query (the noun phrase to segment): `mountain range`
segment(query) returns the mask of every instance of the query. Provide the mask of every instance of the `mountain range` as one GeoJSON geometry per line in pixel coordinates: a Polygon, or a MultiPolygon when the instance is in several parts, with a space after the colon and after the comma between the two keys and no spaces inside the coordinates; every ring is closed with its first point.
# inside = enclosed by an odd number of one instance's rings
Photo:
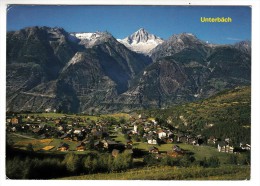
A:
{"type": "Polygon", "coordinates": [[[82,33],[68,33],[62,28],[39,27],[35,26],[26,28],[16,31],[7,32],[6,98],[6,111],[43,111],[47,109],[56,110],[60,112],[85,113],[104,113],[147,108],[163,108],[208,97],[223,90],[251,84],[251,44],[248,40],[232,45],[213,45],[199,39],[191,33],[183,33],[171,36],[167,41],[149,33],[144,28],[121,40],[116,38],[108,32],[82,33]]]}

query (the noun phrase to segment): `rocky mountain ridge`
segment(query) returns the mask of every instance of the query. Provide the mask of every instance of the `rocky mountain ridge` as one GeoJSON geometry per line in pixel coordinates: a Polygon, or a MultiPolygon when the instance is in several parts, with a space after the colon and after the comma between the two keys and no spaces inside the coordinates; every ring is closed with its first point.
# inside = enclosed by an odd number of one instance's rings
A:
{"type": "MultiPolygon", "coordinates": [[[[37,27],[30,27],[17,31],[7,33],[7,88],[7,111],[43,111],[49,108],[62,112],[102,113],[122,111],[130,111],[137,109],[156,107],[157,108],[166,108],[172,105],[192,101],[210,96],[220,91],[242,85],[251,85],[251,42],[242,42],[235,45],[221,45],[213,46],[200,40],[194,35],[185,33],[174,35],[167,40],[159,44],[149,53],[150,57],[130,50],[107,32],[90,33],[69,33],[61,28],[37,27]]],[[[149,40],[149,35],[146,34],[139,38],[139,42],[142,39],[149,40]]]]}
{"type": "Polygon", "coordinates": [[[137,31],[129,36],[123,39],[118,39],[119,42],[123,44],[128,48],[133,51],[147,55],[148,55],[150,51],[156,47],[158,45],[164,42],[164,40],[154,35],[149,33],[143,28],[142,28],[137,31]]]}

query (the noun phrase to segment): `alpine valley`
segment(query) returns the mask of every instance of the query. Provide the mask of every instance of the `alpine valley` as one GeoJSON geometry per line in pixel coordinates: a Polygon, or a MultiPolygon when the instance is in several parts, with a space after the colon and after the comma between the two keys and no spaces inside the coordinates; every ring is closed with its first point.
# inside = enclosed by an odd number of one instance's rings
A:
{"type": "Polygon", "coordinates": [[[232,45],[220,45],[204,42],[191,33],[184,33],[173,35],[165,41],[159,37],[149,33],[143,28],[124,39],[117,39],[107,32],[83,33],[69,33],[60,28],[39,27],[35,26],[22,29],[18,31],[11,31],[7,33],[6,98],[6,110],[18,112],[23,111],[39,112],[47,110],[55,110],[66,113],[97,113],[126,112],[137,109],[156,108],[164,108],[207,98],[221,91],[235,88],[239,86],[251,86],[251,44],[248,40],[232,45]]]}

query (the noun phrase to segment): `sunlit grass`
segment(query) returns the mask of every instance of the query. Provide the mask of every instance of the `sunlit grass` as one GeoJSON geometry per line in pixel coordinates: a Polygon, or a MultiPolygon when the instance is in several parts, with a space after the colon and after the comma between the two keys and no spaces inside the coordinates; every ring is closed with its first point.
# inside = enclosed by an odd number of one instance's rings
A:
{"type": "Polygon", "coordinates": [[[246,180],[250,180],[250,168],[246,166],[225,166],[217,168],[210,168],[194,167],[184,168],[176,167],[162,166],[157,167],[147,167],[136,169],[129,170],[125,172],[111,173],[102,173],[79,176],[67,177],[61,179],[70,180],[246,180]]]}

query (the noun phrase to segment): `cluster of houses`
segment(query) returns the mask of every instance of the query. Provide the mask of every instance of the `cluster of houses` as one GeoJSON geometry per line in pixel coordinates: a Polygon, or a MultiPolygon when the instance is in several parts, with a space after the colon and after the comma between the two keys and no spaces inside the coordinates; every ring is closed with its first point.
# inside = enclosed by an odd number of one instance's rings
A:
{"type": "MultiPolygon", "coordinates": [[[[53,119],[52,118],[27,116],[26,118],[22,118],[22,116],[7,117],[6,122],[6,130],[10,132],[27,132],[32,133],[43,139],[48,138],[57,138],[66,141],[73,141],[78,143],[75,150],[80,151],[84,151],[87,147],[102,151],[107,150],[116,154],[116,152],[121,152],[126,149],[132,154],[133,138],[134,136],[152,146],[147,150],[151,153],[160,153],[156,146],[165,143],[184,143],[198,146],[205,143],[204,138],[200,135],[192,135],[179,132],[173,128],[169,128],[165,126],[161,126],[158,122],[153,119],[149,119],[142,115],[130,117],[129,121],[123,124],[117,124],[111,128],[111,122],[104,120],[104,119],[96,122],[78,117],[72,118],[65,116],[53,119]],[[127,136],[125,143],[114,141],[111,134],[120,133],[127,136]]],[[[225,141],[218,141],[215,137],[210,137],[207,141],[208,144],[212,143],[214,144],[218,144],[217,148],[219,152],[233,153],[234,149],[229,139],[225,139],[225,141]]],[[[183,151],[177,146],[173,146],[173,149],[166,154],[170,156],[175,157],[183,155],[183,151]]],[[[71,149],[66,142],[62,142],[56,149],[60,151],[67,151],[71,149]]],[[[247,150],[250,150],[250,145],[241,143],[240,147],[247,150]]]]}
{"type": "Polygon", "coordinates": [[[219,152],[233,153],[234,152],[234,148],[231,143],[229,139],[228,138],[223,141],[221,141],[218,143],[218,147],[217,147],[219,152]]]}
{"type": "Polygon", "coordinates": [[[139,119],[133,119],[132,126],[133,124],[133,129],[132,134],[137,135],[141,138],[145,138],[147,143],[151,145],[155,145],[175,142],[176,143],[183,143],[195,145],[200,145],[204,142],[202,136],[200,135],[192,135],[183,133],[178,131],[172,127],[171,128],[171,129],[167,127],[159,125],[158,122],[153,119],[149,120],[145,117],[141,115],[138,116],[139,119]],[[144,131],[142,132],[139,131],[144,131]]]}
{"type": "Polygon", "coordinates": [[[98,121],[96,122],[89,120],[88,123],[80,118],[65,118],[67,117],[53,119],[49,118],[32,118],[30,117],[23,119],[27,121],[22,123],[22,116],[17,116],[19,117],[7,118],[6,122],[7,124],[5,129],[9,132],[17,132],[28,133],[36,135],[41,139],[50,138],[54,138],[61,139],[62,141],[57,148],[58,151],[67,151],[71,150],[82,151],[86,150],[87,146],[97,150],[106,150],[111,151],[114,149],[120,150],[120,152],[125,149],[132,149],[133,142],[131,140],[127,140],[125,144],[117,142],[112,139],[109,134],[109,122],[104,120],[98,121]],[[77,142],[76,149],[70,149],[70,144],[69,146],[68,141],[72,141],[77,142]],[[48,121],[52,125],[42,123],[48,121]],[[84,126],[79,124],[81,123],[85,123],[84,126]],[[72,120],[69,123],[68,120],[72,120]]]}
{"type": "Polygon", "coordinates": [[[208,144],[213,144],[217,145],[218,152],[233,153],[239,153],[241,151],[250,151],[251,149],[251,145],[246,143],[241,142],[239,146],[239,148],[235,148],[233,144],[232,145],[232,140],[230,138],[226,138],[222,141],[221,141],[218,139],[212,136],[208,139],[208,144]]]}
{"type": "Polygon", "coordinates": [[[185,156],[185,151],[182,149],[177,145],[173,145],[171,150],[169,150],[165,153],[160,153],[159,149],[155,146],[153,146],[149,147],[148,152],[155,155],[155,158],[158,159],[162,158],[166,156],[173,157],[173,158],[182,157],[184,154],[185,156]]]}

